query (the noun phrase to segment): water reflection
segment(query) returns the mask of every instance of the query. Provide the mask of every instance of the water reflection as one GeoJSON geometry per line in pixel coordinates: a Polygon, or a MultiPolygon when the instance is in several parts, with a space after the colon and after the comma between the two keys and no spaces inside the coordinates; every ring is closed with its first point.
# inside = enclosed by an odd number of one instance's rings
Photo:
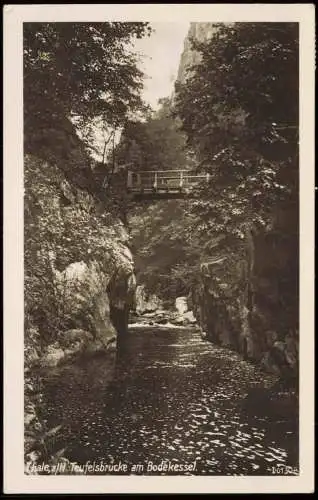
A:
{"type": "MultiPolygon", "coordinates": [[[[251,387],[263,387],[272,383],[271,379],[252,365],[244,361],[235,353],[203,341],[195,330],[134,329],[124,341],[119,340],[114,371],[111,362],[107,356],[98,357],[68,368],[63,374],[47,381],[45,386],[46,416],[51,425],[63,422],[66,426],[61,445],[67,445],[68,458],[81,462],[102,460],[109,463],[116,463],[121,460],[130,466],[137,463],[147,466],[147,462],[159,463],[164,460],[180,464],[196,463],[196,471],[183,473],[232,475],[237,474],[271,474],[273,465],[297,466],[298,448],[296,419],[279,421],[266,414],[266,408],[257,416],[251,415],[242,410],[242,402],[251,387]]],[[[144,469],[143,474],[156,473],[144,469]]]]}

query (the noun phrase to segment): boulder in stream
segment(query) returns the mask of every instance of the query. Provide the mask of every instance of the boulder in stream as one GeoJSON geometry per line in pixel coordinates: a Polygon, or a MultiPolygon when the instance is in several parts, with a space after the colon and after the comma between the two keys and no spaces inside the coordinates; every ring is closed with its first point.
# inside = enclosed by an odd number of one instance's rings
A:
{"type": "Polygon", "coordinates": [[[146,289],[145,289],[144,285],[138,285],[136,289],[135,295],[135,299],[136,309],[137,314],[142,315],[146,313],[152,313],[156,312],[162,308],[162,301],[156,295],[147,293],[146,289]]]}

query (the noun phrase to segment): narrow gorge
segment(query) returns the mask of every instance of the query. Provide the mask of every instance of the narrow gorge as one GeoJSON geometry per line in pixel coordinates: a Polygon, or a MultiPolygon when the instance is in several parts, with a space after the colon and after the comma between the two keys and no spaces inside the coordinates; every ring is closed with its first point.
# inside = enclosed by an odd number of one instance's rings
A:
{"type": "Polygon", "coordinates": [[[143,76],[126,46],[152,34],[149,23],[41,23],[27,23],[24,33],[25,58],[24,77],[25,109],[24,151],[25,327],[25,473],[42,475],[41,462],[58,467],[59,474],[90,474],[87,464],[94,464],[91,474],[192,475],[253,475],[298,474],[298,237],[298,99],[295,84],[298,69],[297,30],[294,24],[246,23],[190,23],[171,96],[162,98],[156,110],[149,111],[140,98],[143,76]],[[153,192],[148,198],[127,191],[127,173],[161,172],[163,176],[176,171],[203,178],[188,192],[171,196],[153,192]],[[102,122],[102,146],[97,157],[93,137],[102,122]]]}

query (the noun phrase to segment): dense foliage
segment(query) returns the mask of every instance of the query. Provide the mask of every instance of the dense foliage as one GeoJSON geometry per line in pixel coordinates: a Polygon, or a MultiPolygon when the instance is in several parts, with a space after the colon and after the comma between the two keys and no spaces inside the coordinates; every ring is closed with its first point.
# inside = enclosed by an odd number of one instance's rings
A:
{"type": "MultiPolygon", "coordinates": [[[[79,134],[87,147],[91,148],[93,133],[97,122],[103,129],[120,127],[131,115],[143,110],[144,105],[140,96],[142,88],[142,73],[138,68],[138,56],[133,52],[132,45],[134,40],[147,35],[151,30],[148,23],[130,23],[108,22],[104,23],[24,23],[24,119],[25,151],[40,156],[46,160],[59,162],[61,167],[69,171],[75,169],[84,171],[90,185],[90,158],[82,151],[73,162],[69,161],[70,151],[74,145],[74,130],[79,134]]],[[[75,147],[78,151],[83,150],[83,144],[78,140],[75,147]]]]}
{"type": "Polygon", "coordinates": [[[34,371],[34,364],[43,362],[44,358],[70,346],[69,342],[63,344],[63,333],[72,328],[81,328],[93,333],[98,325],[89,313],[98,309],[89,290],[86,299],[80,296],[75,276],[70,282],[64,270],[71,264],[93,264],[99,272],[100,284],[106,291],[107,281],[119,266],[125,247],[125,231],[116,216],[114,202],[110,196],[101,203],[101,184],[95,172],[96,163],[90,156],[92,127],[98,122],[102,128],[114,130],[122,125],[130,115],[144,110],[140,94],[142,87],[142,75],[137,66],[137,57],[132,51],[131,42],[150,33],[147,23],[23,23],[24,77],[24,296],[25,327],[24,336],[25,364],[25,444],[26,462],[41,461],[52,464],[52,459],[62,461],[63,449],[52,458],[48,440],[55,437],[60,426],[49,430],[41,418],[41,389],[34,371]]]}
{"type": "Polygon", "coordinates": [[[124,120],[129,112],[139,109],[142,104],[140,93],[142,86],[142,74],[137,67],[137,57],[127,46],[135,38],[140,38],[150,31],[147,23],[124,23],[108,22],[104,23],[24,23],[24,100],[26,124],[31,120],[46,123],[55,115],[74,116],[85,120],[99,116],[106,122],[119,124],[124,120]]]}
{"type": "Polygon", "coordinates": [[[298,157],[298,23],[235,23],[231,25],[219,25],[217,32],[207,44],[194,43],[194,47],[201,55],[200,63],[189,70],[189,77],[184,85],[177,85],[176,110],[182,121],[182,130],[187,134],[188,144],[195,153],[203,169],[211,174],[210,186],[200,192],[200,200],[196,204],[197,211],[208,221],[206,229],[225,231],[242,235],[242,228],[252,221],[258,226],[266,225],[269,221],[271,212],[280,204],[297,202],[298,157]]]}
{"type": "Polygon", "coordinates": [[[189,147],[195,152],[201,168],[210,173],[210,184],[201,187],[191,212],[199,216],[201,227],[207,238],[216,238],[218,234],[227,234],[229,238],[224,250],[225,261],[221,265],[219,281],[215,282],[218,269],[212,266],[208,280],[208,293],[215,298],[205,305],[207,319],[213,302],[217,312],[224,304],[228,311],[228,325],[247,315],[249,327],[260,339],[265,337],[270,330],[283,340],[288,332],[298,332],[298,173],[298,23],[235,23],[230,25],[219,24],[217,33],[205,45],[194,42],[193,47],[200,53],[200,62],[189,70],[187,82],[176,89],[176,110],[182,121],[182,129],[187,135],[189,147]],[[240,274],[240,263],[244,264],[240,274]]]}
{"type": "Polygon", "coordinates": [[[298,198],[298,25],[289,23],[236,23],[231,25],[220,25],[210,42],[200,44],[194,41],[194,47],[200,54],[200,62],[189,69],[187,81],[177,85],[174,105],[176,134],[187,138],[187,157],[195,158],[198,170],[210,173],[210,183],[199,186],[195,199],[190,198],[185,202],[161,202],[135,212],[131,220],[137,267],[140,279],[153,291],[164,297],[186,294],[192,289],[196,296],[199,281],[206,276],[207,293],[214,302],[218,316],[224,305],[239,326],[243,305],[255,312],[258,323],[252,326],[264,332],[267,328],[283,332],[297,324],[298,198]]]}
{"type": "Polygon", "coordinates": [[[25,248],[24,256],[25,272],[25,311],[26,331],[31,327],[39,328],[43,343],[52,342],[61,331],[72,326],[71,318],[67,317],[65,313],[65,295],[66,291],[62,281],[57,281],[57,273],[63,270],[73,262],[88,262],[93,259],[110,270],[115,267],[116,253],[116,241],[119,235],[116,227],[112,225],[113,215],[105,212],[100,214],[96,212],[94,199],[87,194],[72,189],[70,185],[66,182],[58,169],[47,164],[44,169],[43,162],[33,157],[26,157],[25,164],[25,197],[24,212],[25,230],[24,234],[25,248]]]}
{"type": "Polygon", "coordinates": [[[142,74],[137,65],[137,55],[133,52],[132,43],[135,39],[150,34],[151,30],[148,23],[25,23],[23,28],[24,54],[24,119],[25,153],[32,153],[25,160],[25,296],[26,332],[34,331],[33,326],[40,329],[41,339],[47,341],[65,327],[70,318],[63,317],[63,291],[56,286],[54,272],[65,269],[70,263],[90,260],[112,262],[114,250],[110,242],[117,237],[114,222],[119,210],[115,201],[109,195],[98,216],[96,209],[97,203],[101,197],[101,183],[95,173],[95,165],[79,135],[90,124],[100,123],[113,128],[123,125],[131,113],[144,109],[140,94],[142,87],[142,74]]]}
{"type": "Polygon", "coordinates": [[[143,121],[128,121],[123,130],[120,143],[117,148],[116,153],[116,157],[119,164],[130,164],[130,170],[169,170],[186,168],[190,161],[185,146],[185,135],[180,132],[179,128],[180,122],[172,116],[171,107],[171,103],[169,99],[162,99],[160,109],[156,112],[149,116],[143,121]]]}
{"type": "MultiPolygon", "coordinates": [[[[128,220],[132,238],[138,282],[144,284],[149,292],[154,292],[162,298],[166,298],[173,302],[175,297],[187,293],[199,271],[200,259],[203,255],[202,240],[195,238],[189,238],[189,232],[193,227],[193,218],[185,216],[189,213],[189,200],[185,202],[181,200],[167,200],[159,202],[152,202],[138,206],[134,203],[128,203],[128,220]],[[189,268],[196,269],[196,273],[189,274],[189,268]]],[[[125,173],[127,168],[131,170],[162,170],[187,169],[193,167],[194,161],[191,153],[186,146],[186,135],[180,131],[180,120],[173,116],[171,99],[161,99],[159,109],[144,121],[128,122],[124,128],[120,143],[116,149],[116,160],[125,173]]]]}

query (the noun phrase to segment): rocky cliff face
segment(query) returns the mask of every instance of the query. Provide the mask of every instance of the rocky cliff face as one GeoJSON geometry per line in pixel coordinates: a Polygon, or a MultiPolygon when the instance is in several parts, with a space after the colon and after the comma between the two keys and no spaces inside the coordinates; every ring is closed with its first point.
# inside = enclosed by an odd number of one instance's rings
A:
{"type": "Polygon", "coordinates": [[[54,363],[52,352],[52,344],[59,353],[56,357],[56,362],[70,352],[68,348],[70,344],[92,349],[106,348],[116,340],[116,336],[126,334],[129,310],[134,300],[135,284],[133,259],[129,247],[129,237],[122,222],[103,210],[96,202],[93,196],[71,184],[60,169],[29,154],[25,160],[25,256],[26,312],[26,340],[28,340],[28,328],[38,332],[41,342],[36,344],[38,348],[43,347],[42,355],[50,351],[50,363],[54,363]]]}
{"type": "Polygon", "coordinates": [[[111,380],[116,360],[116,338],[127,334],[128,312],[134,302],[135,282],[133,257],[129,249],[129,236],[122,222],[111,213],[107,212],[92,196],[69,181],[62,170],[52,163],[29,154],[25,158],[25,311],[25,335],[24,339],[25,357],[25,454],[28,462],[37,461],[41,455],[41,438],[53,431],[39,418],[41,406],[41,373],[48,377],[68,364],[75,362],[81,357],[104,353],[106,370],[111,380]]]}
{"type": "Polygon", "coordinates": [[[162,308],[162,301],[155,295],[147,292],[144,285],[138,285],[136,291],[136,313],[140,315],[149,312],[153,312],[157,310],[162,308]]]}
{"type": "Polygon", "coordinates": [[[298,315],[297,258],[294,250],[297,246],[297,227],[292,227],[292,222],[295,218],[290,211],[275,214],[272,228],[267,231],[247,232],[243,239],[231,238],[221,235],[216,238],[195,231],[202,221],[198,217],[187,217],[188,206],[192,201],[170,200],[157,203],[147,208],[130,220],[133,245],[138,278],[153,293],[158,294],[164,303],[170,302],[169,307],[173,307],[172,302],[179,296],[188,294],[188,308],[193,311],[206,339],[239,352],[246,358],[261,364],[265,369],[293,383],[297,377],[298,365],[298,315]]]}
{"type": "Polygon", "coordinates": [[[223,257],[212,262],[201,263],[200,283],[191,290],[191,298],[195,314],[207,338],[213,342],[237,350],[246,358],[260,363],[266,370],[281,376],[284,381],[293,385],[297,383],[298,363],[298,295],[296,273],[292,274],[294,265],[291,249],[297,241],[296,233],[285,238],[279,233],[268,232],[267,234],[253,234],[246,237],[246,247],[229,245],[221,250],[223,257]]]}
{"type": "Polygon", "coordinates": [[[181,57],[178,71],[177,80],[178,82],[183,83],[185,82],[187,77],[186,73],[188,68],[193,65],[197,64],[199,61],[199,54],[191,48],[191,38],[199,42],[203,42],[209,39],[216,33],[217,29],[215,23],[195,22],[197,23],[190,23],[190,27],[187,35],[184,42],[184,48],[181,57]]]}
{"type": "MultiPolygon", "coordinates": [[[[296,380],[298,368],[298,292],[297,284],[298,240],[297,227],[291,227],[293,221],[297,221],[298,217],[294,207],[287,207],[285,211],[273,214],[272,228],[268,231],[247,233],[243,243],[233,240],[226,245],[216,245],[211,241],[214,251],[208,257],[203,250],[200,259],[200,269],[198,273],[199,283],[190,287],[190,294],[196,316],[204,332],[211,341],[232,347],[242,353],[245,357],[258,361],[269,370],[281,374],[284,379],[296,380]]],[[[184,49],[181,57],[177,80],[181,83],[185,83],[187,79],[187,68],[199,62],[199,54],[191,49],[191,38],[203,42],[213,37],[218,28],[214,23],[191,23],[189,31],[184,43],[184,49]]],[[[202,245],[202,249],[210,244],[207,240],[202,245]]],[[[193,244],[189,243],[190,251],[193,244]]]]}

